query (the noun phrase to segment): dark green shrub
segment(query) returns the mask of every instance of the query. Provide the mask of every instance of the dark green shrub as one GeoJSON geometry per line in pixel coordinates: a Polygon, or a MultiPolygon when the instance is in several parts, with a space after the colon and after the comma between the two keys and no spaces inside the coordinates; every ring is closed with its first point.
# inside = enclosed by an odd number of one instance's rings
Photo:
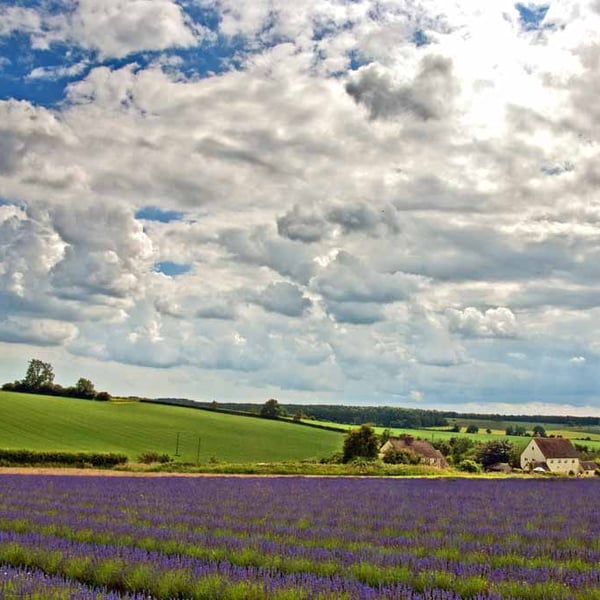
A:
{"type": "Polygon", "coordinates": [[[413,452],[402,450],[391,449],[385,453],[382,459],[384,463],[389,464],[419,464],[421,460],[420,457],[413,452]]]}
{"type": "Polygon", "coordinates": [[[171,457],[167,454],[161,454],[157,452],[153,451],[143,452],[138,458],[138,461],[143,464],[160,463],[164,464],[172,461],[171,457]]]}
{"type": "Polygon", "coordinates": [[[110,453],[95,453],[73,452],[47,451],[19,450],[0,450],[0,460],[2,464],[33,465],[42,465],[46,464],[76,466],[89,466],[105,468],[113,467],[127,462],[127,456],[122,454],[110,453]]]}
{"type": "Polygon", "coordinates": [[[465,459],[456,466],[460,471],[472,473],[476,473],[481,471],[480,466],[474,461],[469,459],[465,459]]]}

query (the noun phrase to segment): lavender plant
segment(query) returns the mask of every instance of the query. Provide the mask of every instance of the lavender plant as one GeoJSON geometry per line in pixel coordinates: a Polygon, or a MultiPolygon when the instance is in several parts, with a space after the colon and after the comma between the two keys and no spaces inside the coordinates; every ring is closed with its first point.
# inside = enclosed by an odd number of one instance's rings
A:
{"type": "MultiPolygon", "coordinates": [[[[0,480],[0,563],[6,571],[5,585],[14,585],[24,571],[55,578],[55,588],[100,595],[72,597],[134,597],[140,593],[146,598],[275,598],[279,600],[313,598],[500,599],[504,598],[600,600],[600,517],[594,507],[599,487],[595,480],[429,480],[280,478],[133,478],[1,475],[0,480]]],[[[17,597],[35,598],[35,592],[17,597]]]]}

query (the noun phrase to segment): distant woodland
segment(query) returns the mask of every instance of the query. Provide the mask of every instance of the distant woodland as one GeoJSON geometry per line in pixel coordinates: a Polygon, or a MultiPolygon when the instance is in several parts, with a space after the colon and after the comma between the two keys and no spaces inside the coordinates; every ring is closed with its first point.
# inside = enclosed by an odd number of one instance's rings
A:
{"type": "MultiPolygon", "coordinates": [[[[502,422],[510,421],[527,423],[538,422],[569,426],[600,426],[600,418],[553,415],[516,415],[463,413],[452,411],[444,411],[383,406],[316,405],[290,404],[280,404],[284,414],[290,417],[302,414],[302,418],[343,424],[354,425],[369,423],[377,426],[395,428],[421,428],[450,426],[452,421],[459,419],[477,419],[502,422]]],[[[190,400],[171,398],[163,398],[158,401],[168,404],[176,404],[221,410],[229,412],[259,414],[263,405],[252,403],[195,402],[190,400]]]]}

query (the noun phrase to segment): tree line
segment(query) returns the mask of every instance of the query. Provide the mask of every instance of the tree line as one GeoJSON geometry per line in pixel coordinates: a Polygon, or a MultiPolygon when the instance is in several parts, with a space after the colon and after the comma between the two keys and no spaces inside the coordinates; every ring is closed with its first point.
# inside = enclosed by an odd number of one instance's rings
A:
{"type": "MultiPolygon", "coordinates": [[[[302,413],[305,418],[359,426],[364,423],[371,423],[379,427],[405,428],[451,427],[453,421],[460,419],[511,422],[517,423],[506,435],[525,435],[526,428],[518,423],[548,423],[575,426],[589,426],[600,425],[600,417],[585,417],[558,415],[517,415],[469,413],[462,413],[451,411],[383,406],[316,405],[293,404],[281,403],[282,416],[291,416],[302,413]]],[[[218,407],[225,410],[241,411],[258,414],[262,408],[262,404],[250,403],[235,403],[219,402],[218,407]]],[[[199,406],[210,407],[212,403],[200,402],[199,406]]]]}
{"type": "MultiPolygon", "coordinates": [[[[345,425],[359,425],[365,423],[372,423],[378,426],[394,428],[418,428],[442,426],[449,426],[448,420],[439,411],[420,409],[389,407],[368,407],[362,406],[326,405],[279,404],[277,416],[289,416],[302,415],[302,418],[337,423],[345,425]]],[[[264,413],[264,405],[248,403],[224,403],[218,402],[219,409],[240,411],[258,414],[264,413]]],[[[208,408],[217,403],[206,403],[200,402],[199,405],[208,408]]]]}
{"type": "Polygon", "coordinates": [[[93,383],[88,379],[81,376],[73,386],[65,387],[59,384],[55,383],[55,376],[53,367],[50,363],[34,358],[29,361],[25,376],[22,380],[18,380],[11,383],[6,383],[2,385],[2,390],[8,391],[38,394],[56,396],[62,396],[102,401],[107,401],[111,399],[111,395],[107,392],[103,391],[98,392],[93,383]]]}

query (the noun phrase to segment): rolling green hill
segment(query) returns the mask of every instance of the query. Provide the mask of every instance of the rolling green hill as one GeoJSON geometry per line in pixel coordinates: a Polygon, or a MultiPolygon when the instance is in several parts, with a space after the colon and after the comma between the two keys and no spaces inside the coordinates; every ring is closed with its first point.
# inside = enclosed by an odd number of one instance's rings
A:
{"type": "Polygon", "coordinates": [[[287,422],[215,413],[209,411],[128,401],[101,402],[0,391],[0,448],[17,449],[105,452],[121,452],[134,461],[141,452],[152,451],[168,454],[180,461],[195,462],[200,440],[200,462],[206,462],[212,457],[229,462],[267,462],[322,458],[342,450],[343,434],[311,428],[287,422]],[[178,457],[175,456],[179,432],[178,457]]]}

